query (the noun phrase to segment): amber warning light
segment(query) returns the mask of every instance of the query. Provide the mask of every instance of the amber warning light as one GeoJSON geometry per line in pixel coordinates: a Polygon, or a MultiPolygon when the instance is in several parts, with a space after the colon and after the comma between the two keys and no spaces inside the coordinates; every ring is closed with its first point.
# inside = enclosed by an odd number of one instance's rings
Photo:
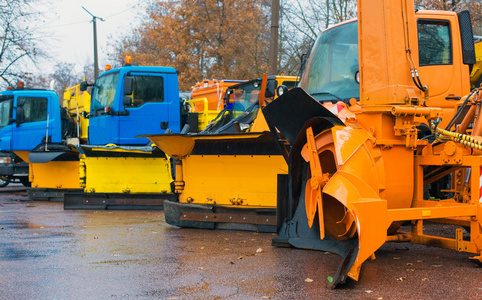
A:
{"type": "Polygon", "coordinates": [[[106,64],[105,69],[105,71],[108,71],[112,69],[112,68],[110,64],[106,64]]]}
{"type": "Polygon", "coordinates": [[[131,65],[132,61],[131,56],[126,56],[125,59],[125,64],[127,65],[131,65]]]}

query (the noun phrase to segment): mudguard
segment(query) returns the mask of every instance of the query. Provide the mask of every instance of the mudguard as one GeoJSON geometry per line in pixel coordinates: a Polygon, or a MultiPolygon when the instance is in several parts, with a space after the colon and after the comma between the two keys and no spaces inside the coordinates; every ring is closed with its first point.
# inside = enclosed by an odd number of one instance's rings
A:
{"type": "Polygon", "coordinates": [[[66,153],[68,153],[63,151],[61,152],[49,152],[43,151],[45,152],[30,152],[29,155],[29,161],[32,163],[45,163],[49,162],[66,153]]]}
{"type": "Polygon", "coordinates": [[[297,87],[284,94],[269,104],[262,111],[269,126],[273,126],[277,128],[289,143],[293,145],[295,142],[306,122],[314,118],[321,118],[327,121],[331,126],[323,129],[326,129],[335,125],[345,125],[340,119],[327,109],[319,102],[312,97],[302,89],[297,87]]]}

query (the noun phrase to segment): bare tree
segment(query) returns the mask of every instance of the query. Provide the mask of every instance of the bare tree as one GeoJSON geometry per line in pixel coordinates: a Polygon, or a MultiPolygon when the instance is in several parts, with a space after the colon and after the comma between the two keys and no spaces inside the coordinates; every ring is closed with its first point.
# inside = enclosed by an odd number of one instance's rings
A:
{"type": "Polygon", "coordinates": [[[23,76],[27,65],[37,62],[40,57],[44,57],[45,53],[39,48],[39,39],[37,30],[38,28],[37,24],[40,14],[32,4],[42,0],[0,0],[0,77],[3,82],[0,85],[13,85],[14,81],[23,76]]]}
{"type": "Polygon", "coordinates": [[[82,74],[81,74],[75,70],[75,64],[71,63],[62,62],[55,65],[55,71],[52,75],[52,79],[54,79],[62,88],[69,87],[73,85],[78,84],[82,81],[82,74]]]}
{"type": "Polygon", "coordinates": [[[303,54],[308,52],[321,31],[334,24],[356,17],[356,0],[334,0],[312,1],[291,0],[285,3],[282,8],[282,32],[280,33],[282,46],[279,52],[280,60],[279,70],[283,73],[291,74],[295,74],[299,68],[303,54]]]}
{"type": "Polygon", "coordinates": [[[482,35],[482,0],[449,0],[451,1],[443,0],[415,0],[415,3],[418,8],[434,10],[450,10],[458,12],[464,10],[469,10],[470,12],[475,35],[482,35]]]}
{"type": "Polygon", "coordinates": [[[24,82],[26,88],[39,89],[49,89],[51,80],[49,75],[39,74],[35,74],[28,72],[24,72],[18,79],[24,82]]]}

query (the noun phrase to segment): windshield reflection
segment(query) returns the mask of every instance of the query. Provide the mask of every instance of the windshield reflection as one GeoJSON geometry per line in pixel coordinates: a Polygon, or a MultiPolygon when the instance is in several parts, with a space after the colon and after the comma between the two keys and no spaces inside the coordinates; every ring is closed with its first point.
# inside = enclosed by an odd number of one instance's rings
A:
{"type": "Polygon", "coordinates": [[[302,76],[300,83],[301,87],[319,101],[338,101],[341,99],[346,102],[351,98],[359,99],[359,85],[356,81],[356,74],[359,68],[358,61],[358,39],[357,22],[353,21],[327,30],[320,34],[313,48],[302,76]]]}

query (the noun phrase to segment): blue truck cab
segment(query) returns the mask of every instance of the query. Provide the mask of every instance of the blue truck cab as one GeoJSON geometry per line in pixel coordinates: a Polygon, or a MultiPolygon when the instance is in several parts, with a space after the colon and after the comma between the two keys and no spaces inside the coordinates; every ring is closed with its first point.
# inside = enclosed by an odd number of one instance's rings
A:
{"type": "Polygon", "coordinates": [[[0,151],[30,151],[43,146],[47,143],[60,144],[62,141],[61,118],[59,99],[57,94],[53,91],[47,90],[7,90],[0,93],[0,151]]]}
{"type": "Polygon", "coordinates": [[[21,151],[44,150],[49,147],[61,145],[62,141],[62,125],[61,114],[58,95],[53,91],[47,90],[38,90],[19,89],[15,90],[0,91],[0,185],[7,185],[10,180],[18,179],[27,186],[28,182],[28,164],[12,152],[16,151],[21,151]]]}
{"type": "Polygon", "coordinates": [[[135,66],[124,66],[124,67],[107,71],[102,74],[96,79],[92,92],[91,107],[89,117],[88,144],[95,145],[115,144],[120,145],[145,145],[150,141],[146,138],[136,138],[137,135],[160,134],[167,132],[179,133],[181,128],[178,78],[176,69],[169,67],[135,66]]]}

